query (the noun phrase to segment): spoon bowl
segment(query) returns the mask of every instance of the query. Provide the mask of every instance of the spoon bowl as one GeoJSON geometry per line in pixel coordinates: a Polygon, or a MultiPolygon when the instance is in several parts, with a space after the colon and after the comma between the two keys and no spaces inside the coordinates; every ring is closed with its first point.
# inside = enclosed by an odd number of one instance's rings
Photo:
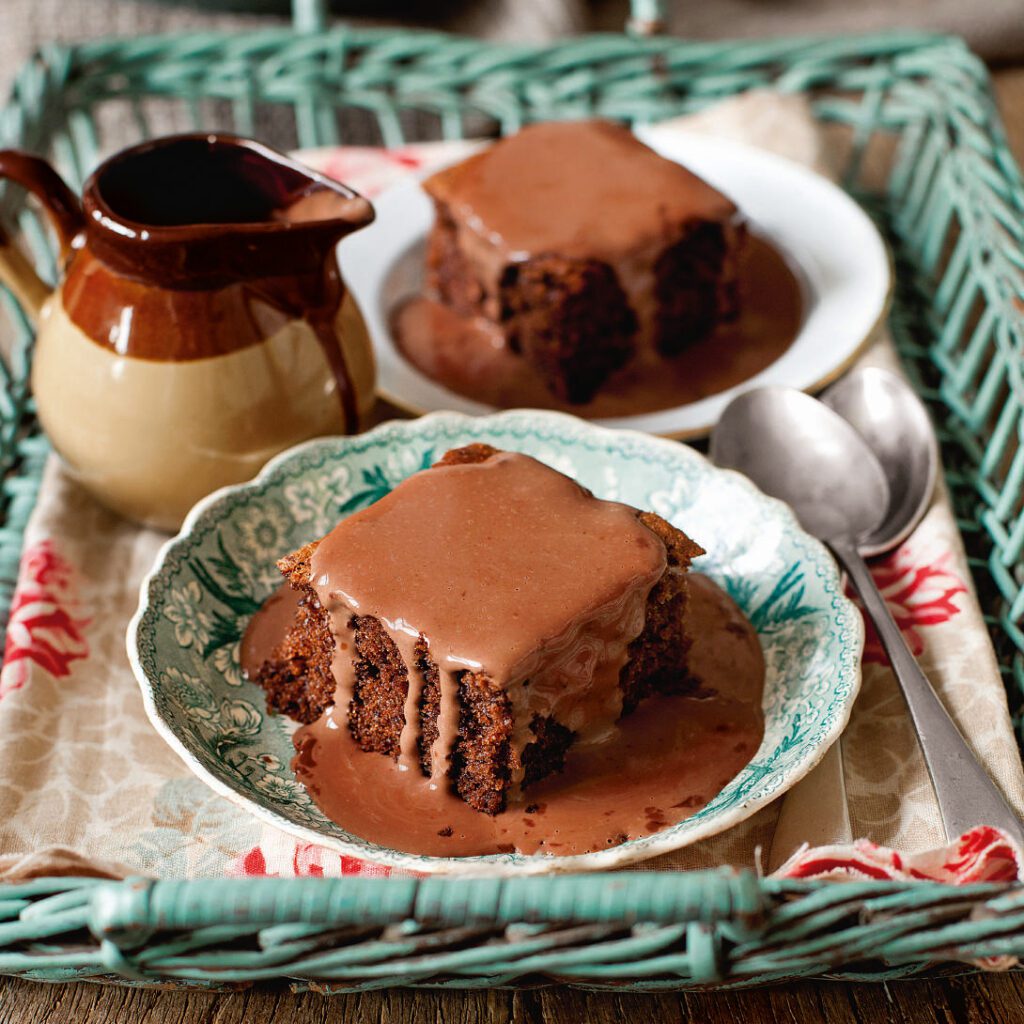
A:
{"type": "Polygon", "coordinates": [[[710,453],[716,464],[743,472],[765,492],[789,502],[804,528],[819,538],[850,537],[856,539],[873,534],[881,527],[890,503],[889,486],[882,466],[859,433],[839,416],[813,398],[797,390],[773,387],[747,391],[729,404],[712,435],[710,453]]]}
{"type": "Polygon", "coordinates": [[[824,393],[821,401],[853,426],[869,446],[880,463],[887,479],[890,495],[887,511],[881,523],[869,534],[858,541],[859,553],[868,558],[881,554],[897,546],[908,537],[928,508],[936,482],[939,462],[938,447],[929,417],[920,399],[900,377],[881,368],[867,367],[850,373],[824,393]]]}

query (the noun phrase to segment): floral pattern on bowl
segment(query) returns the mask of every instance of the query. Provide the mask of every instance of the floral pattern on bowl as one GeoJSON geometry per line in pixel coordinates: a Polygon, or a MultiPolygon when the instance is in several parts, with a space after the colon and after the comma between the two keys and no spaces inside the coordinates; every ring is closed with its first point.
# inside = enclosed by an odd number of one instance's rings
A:
{"type": "Polygon", "coordinates": [[[420,872],[528,874],[613,867],[665,853],[727,829],[783,793],[814,766],[846,725],[859,685],[863,629],[861,615],[843,593],[837,568],[823,546],[803,532],[786,506],[764,495],[740,475],[715,468],[691,447],[637,433],[606,430],[562,414],[519,410],[480,418],[441,412],[413,421],[388,423],[363,435],[312,441],[276,458],[254,482],[221,490],[195,506],[179,535],[165,546],[141,589],[140,606],[127,631],[129,655],[154,726],[202,780],[270,824],[352,856],[420,872]],[[325,818],[290,772],[294,723],[266,713],[261,692],[241,677],[238,643],[250,617],[280,581],[274,560],[329,530],[342,517],[366,506],[452,448],[472,441],[525,452],[572,476],[601,496],[652,510],[691,533],[709,551],[695,566],[725,587],[756,626],[766,658],[765,737],[755,757],[706,807],[685,821],[657,833],[591,854],[561,858],[512,854],[463,858],[424,857],[390,850],[350,834],[325,818]]]}

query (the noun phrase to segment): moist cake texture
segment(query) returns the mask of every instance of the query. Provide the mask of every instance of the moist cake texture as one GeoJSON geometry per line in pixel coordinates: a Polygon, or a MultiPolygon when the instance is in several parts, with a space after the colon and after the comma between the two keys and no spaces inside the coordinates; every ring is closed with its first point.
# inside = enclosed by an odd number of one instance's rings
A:
{"type": "Polygon", "coordinates": [[[427,248],[428,287],[441,302],[463,317],[482,317],[499,325],[507,345],[534,366],[555,396],[576,403],[589,401],[611,373],[634,358],[657,359],[674,356],[737,314],[737,249],[744,233],[734,204],[700,178],[639,142],[628,129],[608,121],[536,123],[428,179],[424,186],[435,205],[436,217],[427,248]]]}
{"type": "Polygon", "coordinates": [[[479,812],[498,814],[528,786],[561,769],[569,747],[607,737],[616,721],[653,693],[684,693],[695,687],[686,672],[686,571],[700,546],[656,515],[597,498],[569,478],[528,457],[477,444],[449,451],[437,465],[414,475],[377,503],[343,521],[331,533],[282,559],[278,566],[301,596],[293,626],[256,675],[271,708],[309,724],[331,704],[347,709],[347,728],[362,751],[395,759],[401,767],[438,781],[479,812]]]}

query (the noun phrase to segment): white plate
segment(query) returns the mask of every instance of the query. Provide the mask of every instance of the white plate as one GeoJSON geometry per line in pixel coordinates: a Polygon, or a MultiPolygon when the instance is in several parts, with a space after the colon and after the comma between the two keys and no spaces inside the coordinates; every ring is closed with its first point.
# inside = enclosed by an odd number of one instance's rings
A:
{"type": "MultiPolygon", "coordinates": [[[[598,424],[677,437],[696,436],[709,431],[729,401],[742,391],[756,386],[779,385],[814,391],[841,375],[867,343],[887,311],[892,271],[885,244],[865,212],[837,186],[802,166],[761,149],[711,137],[652,129],[636,133],[662,155],[684,164],[734,200],[758,232],[773,242],[797,267],[808,291],[805,322],[795,342],[777,361],[741,385],[700,401],[653,413],[593,420],[598,424]]],[[[400,356],[389,328],[389,314],[399,300],[421,290],[423,279],[423,246],[433,222],[433,206],[416,179],[411,178],[385,191],[375,201],[377,220],[370,230],[352,235],[341,244],[340,255],[347,283],[363,311],[378,361],[378,392],[394,404],[417,414],[446,409],[477,415],[494,411],[493,407],[461,396],[434,382],[400,356]]]]}

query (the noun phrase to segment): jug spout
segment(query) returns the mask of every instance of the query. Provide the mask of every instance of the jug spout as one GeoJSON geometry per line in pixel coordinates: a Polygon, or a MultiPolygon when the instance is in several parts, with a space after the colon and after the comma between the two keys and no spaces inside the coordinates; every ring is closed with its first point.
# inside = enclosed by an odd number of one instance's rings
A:
{"type": "Polygon", "coordinates": [[[374,221],[374,210],[368,200],[333,182],[326,184],[315,180],[295,198],[289,200],[288,205],[274,212],[274,218],[284,223],[295,225],[321,226],[333,232],[338,239],[374,221]]]}
{"type": "MultiPolygon", "coordinates": [[[[329,180],[311,177],[309,184],[296,193],[285,198],[283,205],[273,210],[271,216],[273,221],[287,229],[293,243],[309,246],[309,250],[320,263],[332,262],[333,249],[342,238],[372,223],[376,214],[369,201],[345,186],[329,180]]],[[[274,245],[278,247],[283,240],[279,236],[274,245]]]]}

